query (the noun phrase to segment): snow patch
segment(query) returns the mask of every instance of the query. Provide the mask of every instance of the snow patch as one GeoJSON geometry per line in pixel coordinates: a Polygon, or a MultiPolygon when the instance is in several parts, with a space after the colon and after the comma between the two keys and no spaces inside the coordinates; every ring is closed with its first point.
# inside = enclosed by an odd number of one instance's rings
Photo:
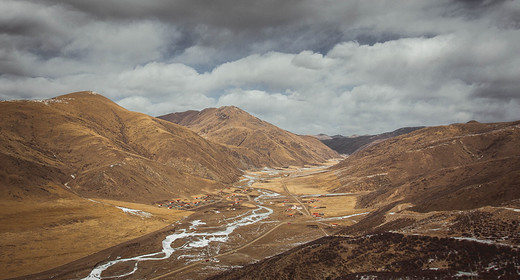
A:
{"type": "Polygon", "coordinates": [[[52,98],[50,99],[40,99],[28,100],[28,102],[31,102],[42,103],[46,105],[53,104],[53,103],[57,103],[68,104],[68,101],[73,100],[75,99],[73,98],[62,98],[60,99],[52,98]]]}
{"type": "Polygon", "coordinates": [[[380,174],[375,174],[366,176],[366,178],[371,178],[379,176],[385,176],[389,174],[387,173],[378,173],[380,174]]]}
{"type": "Polygon", "coordinates": [[[502,246],[514,248],[516,248],[519,246],[501,243],[490,240],[481,239],[466,237],[451,237],[454,239],[459,240],[463,240],[476,242],[484,244],[502,246]]]}
{"type": "MultiPolygon", "coordinates": [[[[208,247],[213,242],[221,243],[227,241],[230,234],[234,232],[237,228],[257,223],[267,218],[273,213],[272,209],[260,205],[257,209],[251,210],[241,215],[234,217],[232,222],[226,224],[220,231],[214,232],[200,232],[196,231],[197,226],[206,224],[199,220],[192,221],[189,229],[182,229],[166,237],[162,242],[162,251],[143,255],[125,259],[117,259],[95,267],[86,278],[82,280],[96,280],[103,279],[102,274],[108,268],[118,263],[129,262],[134,262],[138,263],[142,261],[164,260],[170,257],[174,252],[187,250],[189,253],[190,248],[199,248],[208,247]],[[175,248],[171,246],[175,241],[181,239],[185,240],[185,244],[175,248]]],[[[123,275],[113,276],[109,278],[117,278],[129,276],[137,270],[136,266],[134,270],[123,275]]],[[[141,211],[121,207],[117,207],[125,211],[141,211]]],[[[182,254],[183,257],[189,257],[189,254],[182,254]]]]}
{"type": "Polygon", "coordinates": [[[520,212],[520,209],[513,208],[509,208],[505,207],[502,209],[504,209],[516,212],[520,212]]]}
{"type": "Polygon", "coordinates": [[[152,217],[152,214],[149,213],[141,210],[137,210],[123,207],[116,206],[117,208],[122,210],[124,212],[128,214],[133,215],[139,216],[144,218],[148,218],[152,217]]]}
{"type": "Polygon", "coordinates": [[[457,277],[478,277],[479,275],[478,273],[474,272],[470,272],[458,271],[456,275],[454,276],[457,277]]]}
{"type": "Polygon", "coordinates": [[[333,220],[346,219],[352,217],[363,215],[369,214],[371,212],[366,212],[362,213],[354,214],[350,215],[337,217],[324,218],[318,219],[321,221],[328,221],[333,220]]]}

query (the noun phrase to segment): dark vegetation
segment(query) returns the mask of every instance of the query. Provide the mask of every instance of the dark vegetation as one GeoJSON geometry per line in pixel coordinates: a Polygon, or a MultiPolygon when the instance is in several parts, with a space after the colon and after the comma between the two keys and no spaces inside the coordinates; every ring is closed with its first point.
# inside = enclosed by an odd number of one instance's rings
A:
{"type": "Polygon", "coordinates": [[[412,235],[406,235],[385,232],[377,234],[354,237],[335,236],[322,238],[266,260],[210,278],[211,279],[359,279],[372,277],[368,279],[447,279],[451,278],[508,279],[516,279],[520,272],[520,253],[518,249],[506,246],[499,246],[463,240],[412,235]]]}

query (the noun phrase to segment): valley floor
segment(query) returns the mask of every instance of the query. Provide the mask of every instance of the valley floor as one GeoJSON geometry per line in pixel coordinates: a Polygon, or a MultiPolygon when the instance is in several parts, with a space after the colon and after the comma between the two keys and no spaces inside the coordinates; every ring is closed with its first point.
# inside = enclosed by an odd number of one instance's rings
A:
{"type": "MultiPolygon", "coordinates": [[[[338,225],[350,225],[368,213],[366,209],[354,209],[356,194],[342,194],[329,196],[329,190],[291,182],[295,179],[319,173],[336,162],[332,161],[322,166],[294,167],[275,169],[265,169],[246,173],[240,182],[211,194],[215,201],[186,211],[169,209],[165,207],[143,205],[101,200],[64,201],[51,205],[40,205],[30,213],[18,213],[14,210],[3,219],[14,224],[21,216],[23,221],[17,233],[4,233],[3,247],[7,253],[2,261],[7,278],[34,273],[75,260],[71,263],[25,278],[39,278],[70,279],[76,278],[101,279],[124,275],[129,279],[156,279],[181,278],[203,279],[227,269],[244,265],[282,252],[299,245],[333,233],[338,225]],[[70,217],[60,217],[49,215],[51,209],[57,213],[67,212],[70,217]],[[337,207],[338,201],[346,202],[337,207]],[[103,248],[118,245],[99,252],[103,248]],[[7,244],[20,244],[15,247],[7,244]]],[[[8,209],[16,209],[10,206],[4,206],[8,209]]]]}
{"type": "MultiPolygon", "coordinates": [[[[3,233],[2,260],[6,272],[13,266],[10,276],[20,275],[20,268],[27,268],[27,274],[60,264],[49,261],[60,252],[77,260],[44,272],[23,277],[19,279],[110,279],[114,278],[135,279],[203,279],[214,277],[229,269],[245,267],[245,271],[255,271],[254,262],[273,268],[264,270],[283,278],[284,265],[293,266],[298,264],[270,261],[272,256],[298,254],[307,247],[326,255],[339,254],[336,258],[344,260],[340,264],[352,259],[352,255],[327,251],[328,242],[341,243],[345,252],[351,252],[355,242],[365,244],[365,240],[389,240],[370,249],[379,252],[390,249],[389,255],[396,256],[396,251],[389,245],[414,251],[413,242],[420,239],[425,244],[444,242],[442,246],[453,243],[476,248],[472,243],[506,248],[517,259],[520,240],[517,217],[519,209],[508,207],[488,207],[467,211],[455,211],[420,213],[408,210],[411,205],[401,204],[385,209],[356,208],[357,198],[367,192],[347,193],[334,193],[337,183],[325,169],[336,162],[329,162],[322,166],[293,167],[273,169],[266,168],[246,173],[239,182],[203,197],[208,203],[200,203],[200,196],[190,203],[173,200],[152,206],[106,201],[83,200],[81,205],[64,201],[60,207],[69,209],[70,217],[53,226],[37,213],[51,210],[35,209],[19,226],[20,237],[3,233]],[[75,224],[78,231],[66,231],[68,224],[75,224]],[[42,226],[40,231],[28,227],[35,224],[42,226]],[[361,235],[365,227],[374,233],[361,235]],[[64,232],[76,232],[68,240],[64,232]],[[28,268],[31,263],[40,264],[32,270],[28,268]],[[99,251],[102,247],[106,248],[116,243],[120,245],[99,251]],[[349,233],[348,229],[356,229],[357,233],[349,233]],[[47,252],[45,256],[39,256],[37,252],[47,252]],[[11,248],[6,244],[21,244],[11,248]],[[72,242],[82,238],[84,243],[72,242]],[[63,238],[63,243],[58,242],[58,238],[63,238]],[[96,251],[87,257],[79,258],[96,251]],[[64,231],[60,236],[58,229],[64,231]]],[[[396,268],[385,254],[363,255],[355,270],[343,271],[331,263],[330,271],[345,274],[387,276],[385,271],[396,268]],[[384,260],[377,257],[386,256],[384,260]]],[[[448,256],[418,267],[433,275],[456,275],[451,268],[460,266],[461,277],[466,277],[464,266],[451,263],[450,252],[439,252],[439,256],[448,256]]],[[[408,265],[407,254],[397,254],[396,261],[408,265]]],[[[1,218],[14,225],[17,210],[12,210],[12,218],[1,218]]],[[[490,259],[486,273],[494,273],[492,263],[495,259],[490,259]]],[[[302,273],[315,273],[308,267],[299,268],[302,273]]],[[[429,255],[417,255],[427,261],[433,258],[429,255]]],[[[317,265],[324,260],[311,260],[317,265]]]]}

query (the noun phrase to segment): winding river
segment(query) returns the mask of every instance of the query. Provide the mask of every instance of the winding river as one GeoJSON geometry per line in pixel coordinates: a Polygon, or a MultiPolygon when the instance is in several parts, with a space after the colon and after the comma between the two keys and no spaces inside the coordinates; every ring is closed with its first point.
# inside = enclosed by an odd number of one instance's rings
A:
{"type": "MultiPolygon", "coordinates": [[[[157,261],[166,259],[171,257],[174,252],[180,252],[182,256],[191,256],[190,251],[195,248],[205,248],[213,245],[216,248],[212,248],[217,254],[222,243],[228,241],[229,237],[237,228],[254,224],[267,218],[273,213],[273,210],[260,204],[264,204],[259,199],[266,197],[271,197],[279,194],[271,192],[259,190],[262,194],[254,200],[259,203],[256,209],[250,210],[240,215],[223,220],[224,224],[203,230],[198,228],[206,223],[200,220],[193,220],[188,229],[181,229],[172,234],[167,236],[162,242],[162,250],[158,252],[141,255],[129,258],[121,258],[96,266],[84,280],[93,280],[119,278],[129,276],[135,273],[138,269],[139,262],[148,261],[157,261]],[[102,276],[103,272],[114,265],[128,262],[135,263],[133,270],[120,275],[102,276]],[[184,240],[183,244],[176,247],[171,247],[176,240],[184,240]]],[[[253,177],[248,177],[249,185],[256,179],[253,177]]]]}

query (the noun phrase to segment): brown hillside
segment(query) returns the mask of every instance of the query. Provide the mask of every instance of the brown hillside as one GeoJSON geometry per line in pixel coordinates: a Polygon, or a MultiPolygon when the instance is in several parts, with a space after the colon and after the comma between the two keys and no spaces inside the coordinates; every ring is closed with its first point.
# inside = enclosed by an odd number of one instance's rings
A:
{"type": "Polygon", "coordinates": [[[0,167],[1,198],[11,200],[21,200],[28,196],[41,198],[52,197],[49,185],[57,185],[85,197],[97,197],[145,203],[192,193],[198,193],[219,183],[231,183],[239,174],[235,159],[230,156],[229,150],[223,146],[211,143],[189,130],[181,126],[122,108],[103,96],[89,92],[79,92],[41,101],[12,101],[0,103],[0,167]]]}
{"type": "Polygon", "coordinates": [[[164,119],[188,127],[207,139],[230,146],[243,156],[243,161],[247,161],[256,167],[312,164],[325,161],[338,155],[315,138],[310,136],[300,136],[281,129],[257,118],[234,106],[228,106],[219,108],[211,108],[200,111],[190,111],[160,116],[159,118],[164,119]]]}
{"type": "Polygon", "coordinates": [[[517,279],[519,271],[515,264],[520,257],[518,249],[455,239],[424,236],[404,235],[396,233],[381,233],[372,235],[354,237],[332,236],[322,238],[280,254],[240,268],[231,270],[210,278],[211,280],[252,279],[501,279],[517,279]],[[472,276],[467,278],[463,276],[472,276]]]}
{"type": "MultiPolygon", "coordinates": [[[[427,128],[380,142],[358,152],[323,173],[318,173],[312,177],[303,178],[297,183],[312,182],[320,189],[326,188],[339,193],[352,193],[356,195],[356,208],[362,208],[369,213],[350,225],[330,227],[333,235],[316,240],[272,257],[238,268],[230,270],[208,279],[500,279],[517,279],[520,274],[520,269],[515,265],[519,259],[520,225],[518,218],[520,199],[520,121],[507,123],[480,124],[475,122],[427,128]]],[[[351,202],[338,196],[338,207],[348,208],[351,202]]],[[[294,184],[297,178],[288,177],[286,185],[294,184]]]]}
{"type": "Polygon", "coordinates": [[[488,205],[496,206],[503,205],[520,198],[520,142],[520,122],[483,124],[472,121],[472,123],[426,128],[409,134],[387,140],[367,148],[346,159],[335,167],[333,172],[339,177],[342,185],[334,190],[338,192],[364,191],[372,192],[358,200],[358,207],[379,207],[394,202],[414,204],[416,211],[424,211],[464,209],[472,209],[488,205]]]}

